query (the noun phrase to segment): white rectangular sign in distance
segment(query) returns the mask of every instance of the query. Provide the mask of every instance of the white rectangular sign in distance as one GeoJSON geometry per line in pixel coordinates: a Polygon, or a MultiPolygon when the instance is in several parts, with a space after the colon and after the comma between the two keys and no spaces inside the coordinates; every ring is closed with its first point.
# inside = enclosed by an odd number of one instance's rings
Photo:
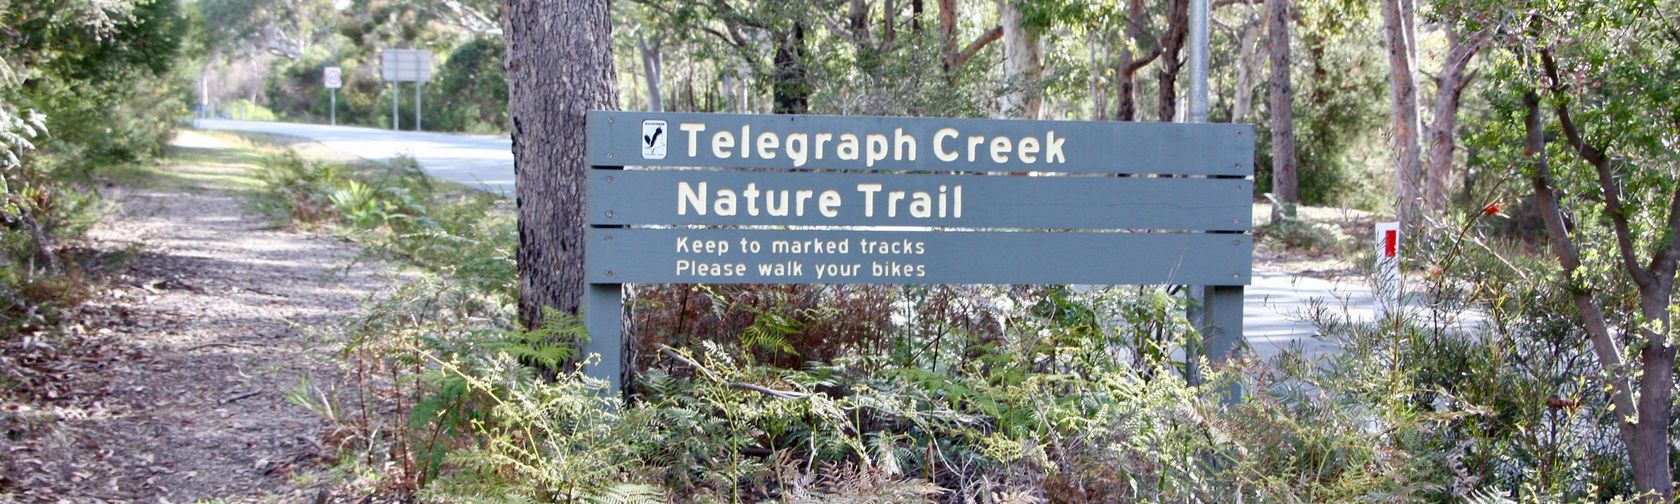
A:
{"type": "Polygon", "coordinates": [[[342,71],[340,67],[325,67],[323,71],[323,76],[324,86],[328,88],[338,88],[342,87],[342,71]]]}
{"type": "Polygon", "coordinates": [[[409,49],[387,49],[381,52],[381,75],[384,80],[398,82],[424,82],[429,81],[432,73],[432,61],[430,51],[409,49]]]}

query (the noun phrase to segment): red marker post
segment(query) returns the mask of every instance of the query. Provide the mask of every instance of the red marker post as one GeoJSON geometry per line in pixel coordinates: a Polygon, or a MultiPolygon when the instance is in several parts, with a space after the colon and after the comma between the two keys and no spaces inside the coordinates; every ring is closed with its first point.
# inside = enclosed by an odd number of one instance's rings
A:
{"type": "Polygon", "coordinates": [[[1393,310],[1397,310],[1401,299],[1402,285],[1400,275],[1400,257],[1401,245],[1400,227],[1398,222],[1378,222],[1374,224],[1375,252],[1375,260],[1373,272],[1374,286],[1378,315],[1385,316],[1393,310]]]}

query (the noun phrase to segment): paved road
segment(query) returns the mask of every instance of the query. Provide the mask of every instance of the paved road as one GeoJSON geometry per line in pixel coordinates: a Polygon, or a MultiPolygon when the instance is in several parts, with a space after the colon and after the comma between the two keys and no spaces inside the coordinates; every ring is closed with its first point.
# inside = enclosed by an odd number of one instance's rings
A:
{"type": "MultiPolygon", "coordinates": [[[[510,196],[514,189],[514,174],[510,140],[500,137],[416,132],[395,132],[383,129],[286,123],[218,120],[200,120],[196,125],[204,129],[257,132],[307,138],[339,151],[371,160],[385,160],[401,155],[413,156],[431,175],[510,196]]],[[[1313,338],[1314,326],[1299,319],[1316,300],[1356,318],[1367,320],[1373,317],[1373,299],[1369,288],[1360,280],[1330,281],[1278,272],[1257,270],[1245,296],[1245,335],[1261,356],[1273,356],[1296,341],[1311,354],[1333,349],[1332,345],[1313,338]]]]}
{"type": "Polygon", "coordinates": [[[358,127],[272,122],[217,120],[196,120],[195,125],[202,129],[253,132],[300,137],[313,140],[335,150],[371,160],[387,160],[402,155],[413,157],[433,176],[509,196],[513,194],[515,180],[510,140],[495,136],[413,132],[358,127]]]}

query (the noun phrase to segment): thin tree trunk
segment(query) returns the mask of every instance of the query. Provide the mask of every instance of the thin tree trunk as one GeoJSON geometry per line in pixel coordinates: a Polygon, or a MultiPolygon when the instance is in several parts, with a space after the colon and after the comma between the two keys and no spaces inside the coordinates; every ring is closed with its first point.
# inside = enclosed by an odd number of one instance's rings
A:
{"type": "Polygon", "coordinates": [[[925,8],[924,0],[911,0],[911,28],[913,33],[919,34],[922,29],[921,19],[925,8]]]}
{"type": "Polygon", "coordinates": [[[1107,119],[1107,97],[1106,90],[1101,78],[1102,72],[1106,68],[1107,56],[1107,46],[1103,36],[1105,32],[1097,30],[1091,30],[1087,35],[1087,52],[1090,74],[1088,80],[1088,93],[1091,99],[1090,119],[1099,121],[1107,119]],[[1102,54],[1099,58],[1099,48],[1102,54]]]}
{"type": "Polygon", "coordinates": [[[1173,122],[1176,118],[1177,106],[1177,95],[1176,80],[1182,66],[1179,55],[1185,43],[1188,31],[1188,0],[1170,0],[1168,10],[1168,24],[1160,45],[1162,49],[1162,60],[1159,72],[1158,101],[1157,119],[1162,122],[1173,122]]]}
{"type": "Polygon", "coordinates": [[[951,75],[957,67],[955,60],[958,53],[957,44],[955,0],[937,0],[940,34],[944,56],[942,59],[943,69],[947,76],[951,75]]]}
{"type": "Polygon", "coordinates": [[[1121,45],[1121,51],[1116,66],[1115,100],[1116,104],[1115,121],[1136,121],[1136,74],[1161,54],[1161,44],[1157,41],[1152,50],[1140,57],[1133,51],[1132,44],[1141,44],[1144,40],[1153,38],[1145,34],[1142,25],[1144,21],[1145,9],[1143,0],[1128,0],[1128,17],[1126,31],[1127,43],[1121,45]]]}
{"type": "Polygon", "coordinates": [[[1258,55],[1260,44],[1260,35],[1264,33],[1265,23],[1258,19],[1251,19],[1244,24],[1239,41],[1238,60],[1236,64],[1235,85],[1231,123],[1244,123],[1252,110],[1255,82],[1259,66],[1258,55]]]}
{"type": "Polygon", "coordinates": [[[1462,92],[1466,83],[1465,72],[1470,62],[1486,40],[1481,34],[1476,34],[1469,40],[1464,40],[1455,32],[1448,28],[1449,50],[1436,82],[1436,93],[1433,114],[1434,118],[1426,135],[1428,144],[1427,163],[1425,170],[1426,183],[1425,202],[1430,212],[1437,213],[1445,211],[1449,201],[1449,189],[1456,145],[1455,139],[1457,122],[1456,115],[1460,105],[1462,92]]]}
{"type": "Polygon", "coordinates": [[[584,286],[583,255],[584,176],[588,168],[585,153],[585,122],[588,109],[616,109],[618,101],[610,42],[610,10],[607,0],[508,0],[504,5],[501,22],[507,43],[506,59],[513,152],[515,161],[519,243],[517,252],[520,321],[528,327],[539,327],[543,321],[542,308],[548,307],[576,314],[581,305],[584,286]]]}
{"type": "Polygon", "coordinates": [[[807,78],[804,57],[804,40],[805,36],[803,24],[795,23],[790,31],[777,35],[774,59],[774,73],[772,86],[774,105],[773,113],[784,114],[803,114],[808,112],[810,88],[807,78]]]}
{"type": "Polygon", "coordinates": [[[896,21],[898,12],[898,8],[893,0],[883,0],[882,35],[880,50],[885,51],[893,44],[896,38],[896,21]]]}
{"type": "Polygon", "coordinates": [[[1391,106],[1394,116],[1392,137],[1396,166],[1394,182],[1397,190],[1396,213],[1402,225],[1408,232],[1421,222],[1420,204],[1422,179],[1419,136],[1418,97],[1413,75],[1416,61],[1414,15],[1411,0],[1382,0],[1385,34],[1390,63],[1391,85],[1391,106]]]}
{"type": "Polygon", "coordinates": [[[1273,209],[1274,222],[1280,216],[1291,214],[1289,206],[1299,202],[1299,192],[1297,174],[1296,145],[1293,124],[1290,40],[1289,0],[1268,0],[1267,5],[1271,72],[1268,92],[1272,133],[1272,191],[1282,204],[1273,209]]]}
{"type": "Polygon", "coordinates": [[[662,52],[661,54],[663,36],[656,36],[652,40],[638,39],[638,49],[641,57],[647,89],[648,105],[648,111],[655,112],[664,112],[662,97],[663,67],[662,52]]]}
{"type": "Polygon", "coordinates": [[[1023,13],[1009,0],[997,0],[1003,31],[1004,69],[1009,89],[1001,98],[998,113],[1003,117],[1038,119],[1043,101],[1038,87],[1043,71],[1038,37],[1025,27],[1023,13]]]}

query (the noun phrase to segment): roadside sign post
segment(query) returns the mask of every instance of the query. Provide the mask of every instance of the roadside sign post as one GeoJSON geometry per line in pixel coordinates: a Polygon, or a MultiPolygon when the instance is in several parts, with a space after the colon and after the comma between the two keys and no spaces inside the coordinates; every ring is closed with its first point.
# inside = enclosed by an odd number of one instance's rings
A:
{"type": "Polygon", "coordinates": [[[1205,356],[1222,361],[1242,346],[1242,292],[1252,275],[1251,207],[1254,131],[1249,125],[665,113],[590,111],[587,117],[587,155],[584,318],[590,338],[583,351],[602,356],[585,370],[620,391],[625,379],[622,285],[626,283],[803,284],[1179,284],[1205,287],[1205,356]]]}
{"type": "Polygon", "coordinates": [[[329,109],[330,125],[336,125],[336,90],[342,86],[342,69],[339,67],[324,67],[323,74],[324,85],[329,91],[330,96],[329,109]]]}
{"type": "Polygon", "coordinates": [[[398,96],[401,82],[414,82],[416,87],[415,92],[415,113],[416,131],[421,131],[421,87],[432,77],[432,56],[429,50],[403,49],[386,49],[381,52],[381,74],[383,79],[392,84],[392,130],[399,129],[398,117],[398,96]]]}
{"type": "Polygon", "coordinates": [[[1403,288],[1400,275],[1400,255],[1402,248],[1399,222],[1376,222],[1374,226],[1374,253],[1375,259],[1373,273],[1375,280],[1375,294],[1377,298],[1377,316],[1385,318],[1388,314],[1399,312],[1403,288]]]}

